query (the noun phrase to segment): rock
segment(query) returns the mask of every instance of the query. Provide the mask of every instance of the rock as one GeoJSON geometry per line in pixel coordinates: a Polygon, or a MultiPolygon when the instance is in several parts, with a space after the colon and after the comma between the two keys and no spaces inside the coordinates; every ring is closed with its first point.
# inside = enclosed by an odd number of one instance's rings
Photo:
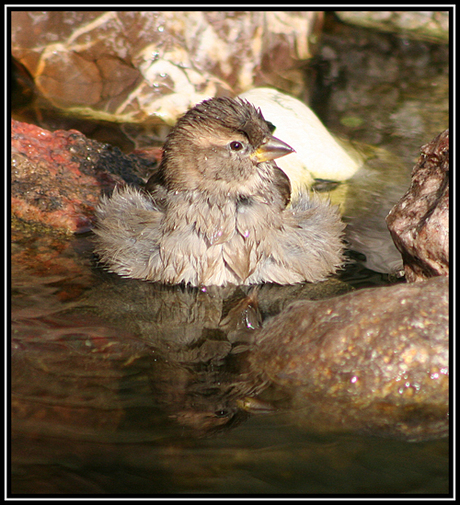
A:
{"type": "Polygon", "coordinates": [[[147,172],[156,163],[154,158],[123,154],[119,149],[90,140],[76,130],[50,132],[36,126],[12,120],[11,143],[12,148],[11,171],[12,194],[11,201],[13,217],[29,224],[37,224],[67,233],[88,231],[94,223],[94,212],[102,191],[107,192],[112,190],[116,183],[127,183],[140,184],[144,181],[140,175],[147,172]]]}
{"type": "Polygon", "coordinates": [[[307,409],[307,423],[321,429],[355,429],[398,436],[412,440],[448,434],[449,355],[448,324],[448,279],[443,276],[414,284],[402,284],[362,290],[327,300],[295,302],[267,323],[256,337],[257,346],[249,358],[261,374],[292,397],[293,406],[307,409]]]}
{"type": "Polygon", "coordinates": [[[270,85],[295,94],[303,93],[305,87],[303,63],[311,58],[314,46],[311,41],[322,28],[323,13],[318,11],[129,11],[69,11],[14,11],[11,18],[11,46],[13,58],[22,65],[33,78],[38,94],[54,106],[88,117],[125,123],[174,123],[177,116],[204,99],[221,95],[233,95],[258,85],[270,85]]]}
{"type": "Polygon", "coordinates": [[[402,255],[406,277],[408,281],[419,281],[433,276],[449,274],[449,130],[445,130],[431,142],[422,147],[422,153],[412,172],[412,182],[410,188],[402,198],[392,209],[386,219],[387,224],[395,244],[402,255]]]}
{"type": "Polygon", "coordinates": [[[331,181],[344,181],[351,178],[358,170],[363,163],[359,154],[351,148],[348,153],[329,132],[310,108],[298,99],[270,88],[256,88],[239,95],[261,109],[264,117],[276,127],[275,136],[286,141],[296,152],[277,160],[277,164],[290,178],[294,194],[305,186],[311,186],[316,178],[331,181]]]}
{"type": "Polygon", "coordinates": [[[448,43],[449,39],[449,11],[401,11],[336,11],[337,16],[344,22],[379,30],[397,33],[406,37],[440,43],[448,43]]]}

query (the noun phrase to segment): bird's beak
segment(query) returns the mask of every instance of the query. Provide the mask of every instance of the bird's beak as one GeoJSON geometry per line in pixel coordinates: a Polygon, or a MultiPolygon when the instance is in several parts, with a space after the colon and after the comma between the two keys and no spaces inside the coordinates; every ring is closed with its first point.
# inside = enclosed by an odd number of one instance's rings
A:
{"type": "Polygon", "coordinates": [[[258,399],[254,397],[244,397],[236,401],[238,407],[242,410],[253,414],[262,413],[268,413],[273,412],[277,409],[273,405],[265,401],[258,399]]]}
{"type": "Polygon", "coordinates": [[[255,163],[259,163],[267,161],[276,159],[296,151],[294,149],[284,142],[276,138],[277,137],[269,136],[262,144],[250,157],[255,163]]]}

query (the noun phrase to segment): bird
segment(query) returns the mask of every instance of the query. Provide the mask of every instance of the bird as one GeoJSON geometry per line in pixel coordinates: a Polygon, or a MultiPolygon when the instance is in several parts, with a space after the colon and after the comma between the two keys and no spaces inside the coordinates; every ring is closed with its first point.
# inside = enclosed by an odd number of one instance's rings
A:
{"type": "Polygon", "coordinates": [[[180,117],[165,140],[162,161],[143,189],[130,186],[116,187],[110,197],[103,196],[96,210],[95,251],[105,268],[121,276],[172,285],[181,284],[196,287],[274,283],[280,285],[322,281],[342,267],[344,258],[343,223],[337,208],[305,192],[291,200],[290,178],[276,165],[275,159],[290,154],[294,149],[273,135],[274,127],[264,119],[262,111],[242,98],[216,97],[202,101],[180,117]]]}

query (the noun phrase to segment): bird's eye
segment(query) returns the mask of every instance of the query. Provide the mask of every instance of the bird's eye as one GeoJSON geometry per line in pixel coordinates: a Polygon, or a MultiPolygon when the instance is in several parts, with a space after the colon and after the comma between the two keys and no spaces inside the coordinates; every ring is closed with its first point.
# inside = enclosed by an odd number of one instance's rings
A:
{"type": "Polygon", "coordinates": [[[276,128],[276,126],[272,123],[269,121],[265,120],[266,123],[270,131],[270,133],[272,133],[273,134],[276,128]]]}
{"type": "Polygon", "coordinates": [[[226,409],[221,409],[223,410],[219,410],[215,411],[214,415],[219,418],[226,417],[227,417],[230,415],[230,411],[226,409]]]}
{"type": "Polygon", "coordinates": [[[230,143],[230,148],[234,151],[239,151],[244,148],[242,143],[237,141],[234,141],[230,143]]]}

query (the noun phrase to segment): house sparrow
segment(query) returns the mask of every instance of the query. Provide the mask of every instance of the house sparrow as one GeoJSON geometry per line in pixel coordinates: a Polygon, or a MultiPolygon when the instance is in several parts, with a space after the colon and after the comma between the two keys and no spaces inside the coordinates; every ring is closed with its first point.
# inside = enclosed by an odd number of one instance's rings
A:
{"type": "Polygon", "coordinates": [[[203,101],[180,118],[165,142],[163,157],[157,173],[150,178],[144,191],[130,187],[115,189],[111,198],[103,198],[97,210],[96,252],[110,270],[122,276],[171,284],[185,283],[194,286],[237,284],[244,285],[264,283],[292,284],[305,281],[314,282],[323,280],[341,266],[343,246],[341,238],[344,226],[336,209],[303,193],[292,203],[290,181],[273,160],[293,152],[292,147],[272,136],[269,124],[264,119],[262,113],[247,101],[221,97],[203,101]]]}

